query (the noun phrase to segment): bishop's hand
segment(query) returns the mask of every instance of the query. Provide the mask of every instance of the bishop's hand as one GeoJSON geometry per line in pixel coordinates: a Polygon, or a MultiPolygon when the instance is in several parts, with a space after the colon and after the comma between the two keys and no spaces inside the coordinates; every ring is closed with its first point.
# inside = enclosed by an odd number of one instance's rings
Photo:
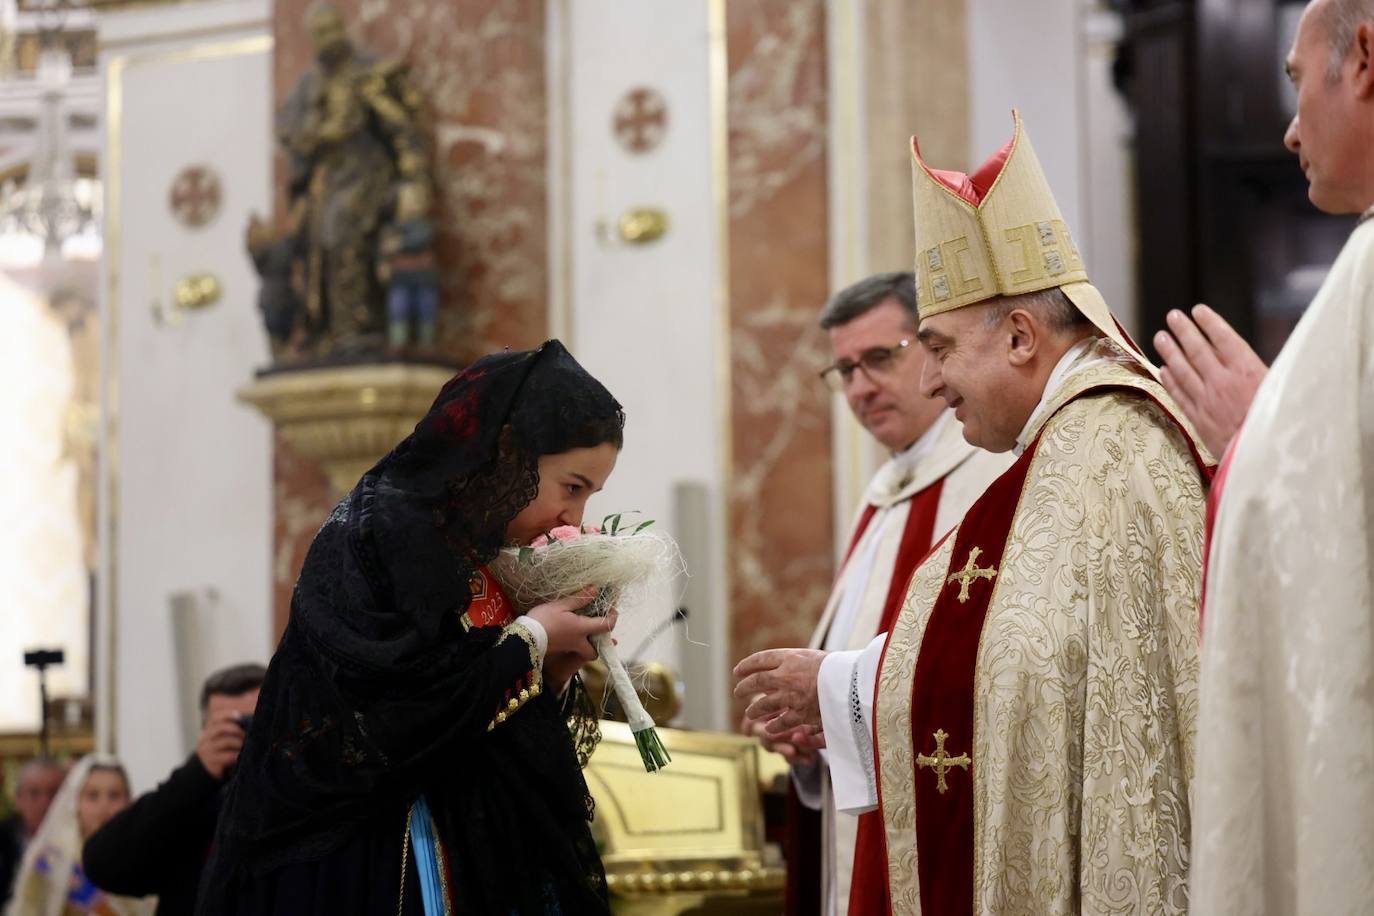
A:
{"type": "Polygon", "coordinates": [[[779,754],[791,766],[810,767],[816,759],[816,752],[826,746],[823,734],[805,726],[787,731],[780,735],[770,734],[767,730],[768,723],[751,719],[745,716],[740,725],[740,731],[745,735],[756,738],[762,747],[767,751],[779,754]]]}
{"type": "Polygon", "coordinates": [[[739,681],[734,691],[735,698],[749,703],[744,716],[761,724],[765,735],[777,737],[800,728],[806,728],[819,732],[822,726],[818,693],[818,678],[820,667],[827,653],[811,649],[771,649],[756,653],[742,660],[733,671],[739,681]]]}

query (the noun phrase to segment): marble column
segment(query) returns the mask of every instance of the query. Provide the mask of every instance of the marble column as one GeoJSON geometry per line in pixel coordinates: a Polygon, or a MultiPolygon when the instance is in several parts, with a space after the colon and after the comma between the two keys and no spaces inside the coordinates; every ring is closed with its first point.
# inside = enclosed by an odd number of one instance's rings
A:
{"type": "Polygon", "coordinates": [[[729,571],[732,660],[764,647],[805,644],[825,601],[833,573],[829,395],[815,374],[827,361],[826,342],[815,319],[829,293],[826,158],[827,121],[825,7],[823,0],[751,0],[727,3],[729,173],[729,270],[732,458],[729,497],[729,571]]]}

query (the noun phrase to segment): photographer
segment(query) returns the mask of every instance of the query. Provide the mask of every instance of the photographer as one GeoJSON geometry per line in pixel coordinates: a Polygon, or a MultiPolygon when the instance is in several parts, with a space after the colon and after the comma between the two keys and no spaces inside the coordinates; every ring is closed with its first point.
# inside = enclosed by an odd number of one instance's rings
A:
{"type": "Polygon", "coordinates": [[[201,874],[214,836],[221,803],[221,791],[236,764],[265,674],[263,665],[243,664],[220,670],[205,680],[200,699],[203,727],[194,753],[157,788],[145,794],[94,834],[85,845],[83,859],[86,873],[98,887],[114,893],[131,896],[159,895],[158,916],[193,913],[201,874]]]}

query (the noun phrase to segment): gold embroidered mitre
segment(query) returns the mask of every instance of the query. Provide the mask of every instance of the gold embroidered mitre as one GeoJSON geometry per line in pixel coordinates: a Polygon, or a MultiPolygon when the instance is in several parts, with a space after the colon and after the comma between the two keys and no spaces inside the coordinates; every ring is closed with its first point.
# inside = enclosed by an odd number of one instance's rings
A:
{"type": "Polygon", "coordinates": [[[1017,112],[1013,111],[1014,133],[1012,140],[971,175],[931,169],[922,159],[916,139],[912,138],[917,300],[921,319],[1002,296],[1013,296],[1058,287],[1101,332],[1154,371],[1115,320],[1100,292],[1088,281],[1087,272],[1017,112]]]}

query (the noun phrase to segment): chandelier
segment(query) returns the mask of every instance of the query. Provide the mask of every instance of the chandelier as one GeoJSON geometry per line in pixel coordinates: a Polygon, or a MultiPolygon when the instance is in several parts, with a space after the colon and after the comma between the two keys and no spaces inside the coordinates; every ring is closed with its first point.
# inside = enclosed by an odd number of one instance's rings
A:
{"type": "Polygon", "coordinates": [[[42,45],[32,79],[39,106],[36,135],[27,175],[24,181],[10,181],[0,192],[0,235],[40,241],[45,260],[62,257],[64,244],[77,237],[98,235],[101,193],[98,180],[77,176],[68,136],[68,100],[73,68],[70,52],[61,40],[62,26],[60,15],[66,5],[60,1],[47,9],[59,15],[41,24],[42,45]]]}

